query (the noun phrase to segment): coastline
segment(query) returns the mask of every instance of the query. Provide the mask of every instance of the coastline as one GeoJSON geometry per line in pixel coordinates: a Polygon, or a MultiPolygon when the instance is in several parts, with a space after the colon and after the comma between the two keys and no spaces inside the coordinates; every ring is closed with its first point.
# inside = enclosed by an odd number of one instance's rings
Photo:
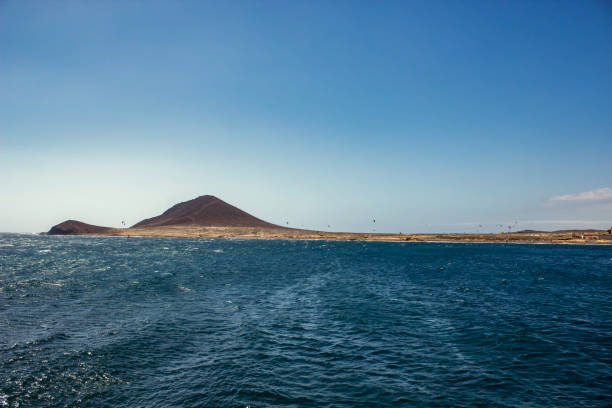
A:
{"type": "Polygon", "coordinates": [[[604,231],[589,234],[586,238],[580,231],[528,232],[475,234],[463,233],[413,234],[367,233],[335,232],[281,228],[231,227],[171,226],[166,227],[130,228],[112,228],[102,231],[68,234],[72,235],[93,236],[159,237],[205,238],[244,239],[274,239],[319,240],[389,242],[478,243],[493,243],[558,244],[579,244],[612,245],[612,235],[604,231]]]}
{"type": "Polygon", "coordinates": [[[144,219],[130,227],[118,228],[95,225],[71,219],[53,226],[46,234],[53,235],[133,236],[215,238],[323,240],[399,242],[454,242],[477,243],[532,243],[555,244],[605,244],[612,245],[612,229],[607,230],[585,229],[546,231],[526,230],[514,232],[484,233],[426,233],[336,232],[293,228],[273,224],[253,216],[246,212],[211,195],[203,195],[196,198],[176,204],[158,216],[144,219]]]}

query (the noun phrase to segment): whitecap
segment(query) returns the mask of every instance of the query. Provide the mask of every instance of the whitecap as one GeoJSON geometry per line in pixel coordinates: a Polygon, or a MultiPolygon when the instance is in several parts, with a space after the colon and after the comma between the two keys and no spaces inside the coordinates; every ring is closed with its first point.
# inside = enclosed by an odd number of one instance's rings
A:
{"type": "Polygon", "coordinates": [[[214,250],[213,251],[213,252],[218,253],[223,253],[223,250],[221,249],[216,249],[214,250]]]}
{"type": "Polygon", "coordinates": [[[48,253],[52,250],[48,249],[43,249],[45,250],[39,250],[38,253],[48,253]]]}

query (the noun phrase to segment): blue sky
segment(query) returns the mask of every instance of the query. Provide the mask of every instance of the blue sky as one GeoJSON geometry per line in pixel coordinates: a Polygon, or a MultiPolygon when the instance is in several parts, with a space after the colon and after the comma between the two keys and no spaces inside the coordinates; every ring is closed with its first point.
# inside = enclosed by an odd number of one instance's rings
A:
{"type": "Polygon", "coordinates": [[[172,204],[210,193],[268,221],[302,227],[349,231],[371,231],[374,216],[378,232],[497,231],[508,227],[549,229],[610,226],[612,222],[612,64],[612,7],[609,2],[429,1],[369,2],[347,1],[154,2],[0,1],[0,231],[43,231],[69,217],[100,225],[118,226],[160,213],[172,204]]]}

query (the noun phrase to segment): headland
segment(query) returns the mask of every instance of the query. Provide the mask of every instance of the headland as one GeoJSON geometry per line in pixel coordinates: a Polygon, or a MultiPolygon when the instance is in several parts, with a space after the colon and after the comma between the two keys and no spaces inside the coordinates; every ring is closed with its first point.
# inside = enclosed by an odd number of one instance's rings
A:
{"type": "Polygon", "coordinates": [[[608,230],[579,230],[537,231],[529,230],[496,234],[488,233],[409,233],[405,234],[395,233],[360,233],[321,231],[291,228],[276,225],[257,218],[211,195],[204,195],[188,201],[177,204],[157,216],[143,220],[128,228],[117,228],[98,226],[74,220],[68,220],[54,226],[46,233],[50,235],[139,236],[180,237],[233,238],[264,239],[352,240],[361,241],[457,242],[526,243],[589,244],[612,244],[612,232],[608,230]]]}

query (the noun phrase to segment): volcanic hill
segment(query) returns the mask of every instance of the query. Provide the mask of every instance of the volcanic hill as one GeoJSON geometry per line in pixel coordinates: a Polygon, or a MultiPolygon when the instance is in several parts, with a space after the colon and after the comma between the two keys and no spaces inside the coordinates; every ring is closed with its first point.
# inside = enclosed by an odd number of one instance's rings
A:
{"type": "Polygon", "coordinates": [[[176,231],[180,229],[227,228],[274,229],[287,229],[282,227],[266,222],[247,213],[211,195],[205,195],[175,205],[158,216],[143,220],[128,228],[113,228],[93,225],[74,220],[65,221],[52,227],[47,234],[52,235],[85,235],[89,234],[102,235],[124,235],[145,233],[149,235],[154,231],[176,231]]]}
{"type": "Polygon", "coordinates": [[[214,196],[208,195],[204,195],[194,199],[184,202],[175,205],[158,216],[142,220],[130,228],[139,228],[173,226],[185,226],[222,227],[246,227],[269,228],[279,228],[278,226],[264,221],[253,216],[225,202],[214,196]]]}
{"type": "Polygon", "coordinates": [[[68,220],[54,226],[49,230],[47,234],[52,235],[69,235],[92,234],[100,234],[102,235],[107,233],[112,232],[113,228],[107,227],[103,227],[89,224],[74,220],[68,220]]]}

